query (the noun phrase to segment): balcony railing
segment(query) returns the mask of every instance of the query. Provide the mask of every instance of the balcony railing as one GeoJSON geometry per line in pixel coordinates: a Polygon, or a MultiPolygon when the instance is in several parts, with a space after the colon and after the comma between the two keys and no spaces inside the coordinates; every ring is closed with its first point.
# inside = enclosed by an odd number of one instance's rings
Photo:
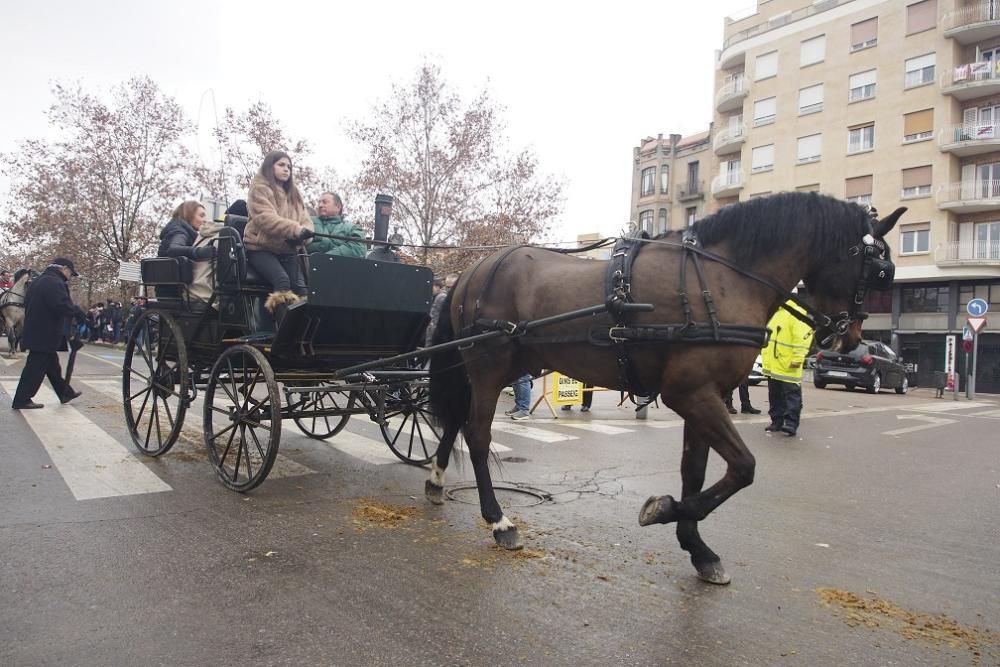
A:
{"type": "Polygon", "coordinates": [[[938,207],[946,209],[958,209],[970,212],[1000,209],[1000,179],[977,179],[939,186],[936,196],[938,207]]]}
{"type": "Polygon", "coordinates": [[[769,31],[788,24],[828,10],[851,1],[852,0],[820,0],[804,8],[774,16],[769,20],[733,34],[724,41],[723,50],[733,45],[769,31]]]}
{"type": "Polygon", "coordinates": [[[938,144],[940,149],[961,156],[969,156],[997,150],[1000,145],[1000,122],[995,123],[982,123],[945,126],[938,134],[938,144]]]}
{"type": "Polygon", "coordinates": [[[704,196],[704,182],[700,180],[696,182],[681,184],[678,190],[678,200],[684,201],[690,199],[700,198],[704,196]]]}
{"type": "Polygon", "coordinates": [[[994,1],[988,0],[962,7],[945,14],[942,19],[942,27],[944,31],[970,26],[974,24],[1000,20],[1000,7],[996,6],[994,1]]]}
{"type": "Polygon", "coordinates": [[[942,265],[979,264],[1000,265],[1000,239],[990,241],[956,241],[939,244],[935,250],[935,264],[942,265]]]}
{"type": "Polygon", "coordinates": [[[742,171],[735,171],[720,174],[713,179],[711,187],[713,194],[717,195],[725,192],[738,190],[742,188],[744,176],[742,171]]]}
{"type": "Polygon", "coordinates": [[[731,126],[717,133],[713,140],[713,149],[718,153],[721,148],[729,144],[739,144],[746,140],[746,124],[741,123],[738,125],[731,126]]]}
{"type": "Polygon", "coordinates": [[[732,79],[723,85],[719,90],[716,96],[716,108],[721,111],[736,106],[735,102],[745,97],[748,93],[748,84],[744,76],[732,79]]]}

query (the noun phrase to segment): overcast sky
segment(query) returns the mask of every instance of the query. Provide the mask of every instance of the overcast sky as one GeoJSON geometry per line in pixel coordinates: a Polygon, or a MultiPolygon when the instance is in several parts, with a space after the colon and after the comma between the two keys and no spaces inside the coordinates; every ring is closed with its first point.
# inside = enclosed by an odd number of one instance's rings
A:
{"type": "MultiPolygon", "coordinates": [[[[509,1],[504,3],[367,1],[319,3],[245,0],[172,0],[168,2],[37,0],[0,3],[0,151],[13,151],[19,139],[45,136],[51,83],[79,81],[89,90],[105,89],[134,75],[148,75],[179,101],[206,137],[225,105],[242,109],[259,98],[269,103],[292,137],[309,139],[314,149],[314,165],[332,165],[340,174],[351,174],[359,158],[344,133],[345,122],[363,117],[397,83],[409,81],[424,58],[439,63],[448,82],[467,99],[485,87],[505,109],[509,147],[533,149],[544,169],[566,180],[566,204],[553,238],[573,239],[577,233],[620,231],[629,217],[631,151],[641,138],[660,133],[690,134],[707,128],[711,118],[714,51],[721,47],[724,17],[754,4],[754,0],[713,0],[693,5],[682,1],[578,3],[509,1]]],[[[213,160],[209,147],[201,145],[202,159],[213,160]]],[[[6,197],[7,181],[0,181],[0,196],[6,197]]]]}

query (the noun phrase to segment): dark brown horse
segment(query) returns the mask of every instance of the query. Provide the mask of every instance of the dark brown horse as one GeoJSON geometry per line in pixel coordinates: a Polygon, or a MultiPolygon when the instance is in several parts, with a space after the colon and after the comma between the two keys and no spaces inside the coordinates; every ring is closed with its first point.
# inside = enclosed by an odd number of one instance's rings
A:
{"type": "MultiPolygon", "coordinates": [[[[665,496],[649,498],[640,512],[640,525],[677,522],[678,539],[703,580],[721,584],[730,581],[719,558],[700,538],[697,523],[754,478],[755,460],[740,438],[719,396],[733,389],[749,372],[761,345],[669,339],[627,343],[628,368],[623,367],[619,349],[606,335],[618,321],[606,312],[526,331],[513,325],[604,303],[608,296],[607,261],[585,260],[538,248],[524,247],[498,252],[466,270],[452,292],[436,326],[435,344],[467,336],[490,326],[507,327],[515,334],[436,354],[431,361],[431,402],[445,432],[425,490],[430,502],[441,503],[445,469],[459,430],[464,434],[477,481],[482,515],[492,528],[496,543],[511,550],[523,546],[516,527],[503,513],[494,494],[488,463],[491,429],[500,390],[524,374],[551,368],[593,385],[659,395],[663,403],[684,419],[681,501],[665,496]],[[723,457],[728,469],[720,480],[703,491],[709,449],[723,457]]],[[[718,322],[761,330],[800,280],[805,282],[821,346],[848,351],[860,342],[862,313],[858,310],[868,286],[886,287],[893,275],[883,238],[905,208],[879,221],[863,207],[815,193],[782,193],[729,206],[693,225],[686,233],[671,232],[646,242],[635,259],[630,282],[631,301],[653,305],[652,311],[627,314],[629,326],[694,323],[718,322]],[[682,286],[682,264],[692,265],[694,253],[700,256],[701,270],[687,268],[682,286]],[[705,304],[699,272],[714,304],[705,304]]]]}

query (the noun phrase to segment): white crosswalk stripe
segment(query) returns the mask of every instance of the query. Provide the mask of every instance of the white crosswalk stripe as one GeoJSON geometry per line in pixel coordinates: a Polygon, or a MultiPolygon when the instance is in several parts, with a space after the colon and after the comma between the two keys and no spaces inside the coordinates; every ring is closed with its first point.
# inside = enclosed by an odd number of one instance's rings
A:
{"type": "MultiPolygon", "coordinates": [[[[181,451],[192,455],[207,456],[203,442],[203,402],[200,397],[185,412],[182,436],[170,451],[181,451]]],[[[301,476],[315,473],[315,471],[284,456],[279,452],[268,478],[279,478],[301,476]]],[[[121,386],[120,381],[108,379],[94,380],[86,379],[81,381],[103,393],[122,401],[121,386]]],[[[165,456],[170,457],[168,452],[165,456]]]]}
{"type": "MultiPolygon", "coordinates": [[[[169,491],[171,487],[145,466],[123,445],[70,405],[61,405],[54,392],[44,385],[35,397],[47,407],[41,410],[22,410],[20,413],[42,443],[54,465],[77,500],[83,500],[169,491]]],[[[12,396],[16,390],[17,382],[5,381],[1,385],[12,396]]]]}
{"type": "MultiPolygon", "coordinates": [[[[17,363],[22,360],[23,356],[16,358],[8,358],[4,352],[0,356],[0,363],[4,366],[11,366],[17,363]]],[[[4,341],[1,337],[0,341],[4,341]]]]}
{"type": "Polygon", "coordinates": [[[598,423],[591,423],[581,422],[577,423],[560,421],[557,425],[579,429],[606,435],[619,435],[634,432],[634,429],[624,428],[598,423]]]}
{"type": "MultiPolygon", "coordinates": [[[[498,453],[503,453],[512,451],[511,447],[502,444],[494,440],[491,443],[491,449],[498,453]]],[[[393,417],[388,420],[390,427],[390,433],[394,434],[403,422],[403,417],[393,417]]],[[[426,430],[422,431],[429,448],[438,444],[438,439],[426,430]]],[[[399,436],[400,440],[408,436],[410,427],[412,426],[412,422],[406,424],[407,430],[399,436]]],[[[468,452],[463,442],[459,442],[454,447],[460,451],[468,452]]]]}
{"type": "Polygon", "coordinates": [[[908,411],[923,412],[930,412],[934,413],[947,412],[976,408],[996,408],[996,405],[992,402],[962,401],[958,402],[950,401],[938,401],[940,402],[911,405],[907,405],[901,408],[908,411]]]}
{"type": "Polygon", "coordinates": [[[493,430],[496,430],[532,440],[549,443],[578,439],[578,437],[532,427],[517,423],[495,420],[492,424],[493,430]]]}

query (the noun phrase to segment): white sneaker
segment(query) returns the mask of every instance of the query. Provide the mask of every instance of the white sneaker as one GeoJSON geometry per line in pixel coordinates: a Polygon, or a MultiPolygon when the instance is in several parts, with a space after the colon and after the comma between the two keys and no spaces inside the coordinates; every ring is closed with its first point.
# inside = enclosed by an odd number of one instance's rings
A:
{"type": "Polygon", "coordinates": [[[512,420],[525,420],[530,419],[530,415],[524,411],[516,411],[510,415],[512,420]]]}

